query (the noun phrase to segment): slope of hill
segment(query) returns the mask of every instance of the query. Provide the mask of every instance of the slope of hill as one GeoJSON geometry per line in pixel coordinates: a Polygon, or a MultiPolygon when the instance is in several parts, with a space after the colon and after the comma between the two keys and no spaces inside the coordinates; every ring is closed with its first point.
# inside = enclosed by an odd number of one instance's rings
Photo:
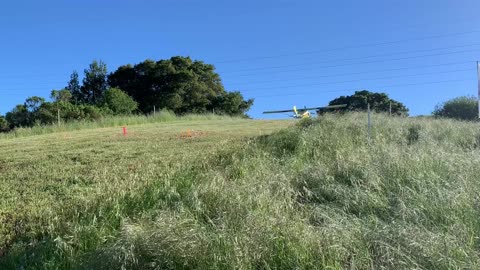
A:
{"type": "Polygon", "coordinates": [[[42,125],[31,127],[16,128],[12,131],[8,132],[0,133],[0,139],[6,139],[23,137],[39,135],[62,132],[72,132],[78,130],[112,127],[131,125],[139,125],[153,123],[159,123],[177,121],[190,121],[213,120],[231,120],[238,119],[239,117],[211,114],[188,114],[180,116],[175,115],[174,113],[166,110],[162,110],[154,115],[137,115],[115,116],[108,116],[95,120],[84,120],[70,121],[66,123],[61,123],[61,125],[42,125]]]}
{"type": "Polygon", "coordinates": [[[267,134],[286,126],[288,122],[244,120],[136,126],[126,138],[116,134],[116,129],[98,129],[71,134],[63,133],[0,141],[0,149],[7,154],[0,157],[1,187],[1,234],[4,254],[0,260],[2,268],[22,267],[27,269],[369,269],[476,269],[480,267],[479,243],[480,223],[479,215],[480,131],[475,124],[442,120],[395,118],[375,114],[370,144],[367,139],[365,114],[348,114],[343,116],[327,115],[313,122],[303,121],[293,127],[267,134]],[[184,138],[186,129],[191,129],[189,138],[184,138]]]}
{"type": "MultiPolygon", "coordinates": [[[[158,192],[153,186],[163,186],[162,181],[181,171],[193,161],[207,159],[216,148],[223,148],[238,143],[245,138],[267,134],[289,125],[290,121],[258,121],[216,117],[189,116],[176,119],[157,118],[150,124],[143,119],[111,119],[107,124],[123,123],[138,124],[127,127],[127,136],[123,136],[122,127],[94,128],[104,123],[90,123],[61,127],[71,131],[63,132],[53,127],[43,131],[39,129],[21,131],[19,138],[0,139],[0,229],[0,269],[15,269],[17,265],[34,266],[41,269],[53,267],[69,268],[77,255],[96,247],[114,236],[124,218],[141,216],[144,211],[157,206],[161,202],[148,196],[159,196],[158,193],[147,195],[145,192],[158,192]],[[51,133],[33,136],[33,133],[51,133]]],[[[174,196],[175,191],[165,187],[166,196],[174,196]]]]}

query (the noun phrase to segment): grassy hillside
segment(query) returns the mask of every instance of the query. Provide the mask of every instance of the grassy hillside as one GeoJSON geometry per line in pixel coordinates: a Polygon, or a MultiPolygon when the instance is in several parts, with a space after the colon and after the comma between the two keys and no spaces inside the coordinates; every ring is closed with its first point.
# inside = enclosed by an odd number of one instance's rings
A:
{"type": "Polygon", "coordinates": [[[0,150],[5,154],[0,157],[1,233],[4,254],[0,260],[0,269],[7,269],[21,266],[25,269],[368,269],[478,269],[480,265],[479,245],[480,221],[479,217],[480,131],[477,125],[443,120],[392,118],[375,114],[371,143],[367,142],[366,117],[363,113],[341,116],[328,115],[312,123],[306,122],[266,135],[290,124],[276,121],[220,120],[141,125],[132,127],[129,137],[122,137],[118,128],[97,129],[72,133],[61,133],[0,141],[0,150]],[[188,128],[193,138],[181,138],[188,128]]]}
{"type": "Polygon", "coordinates": [[[53,269],[58,265],[62,268],[70,268],[76,257],[109,241],[116,236],[124,218],[142,216],[144,211],[159,208],[159,187],[165,192],[163,196],[177,196],[173,186],[164,186],[163,181],[174,177],[195,160],[205,160],[218,148],[227,148],[246,138],[267,134],[289,125],[290,121],[253,121],[229,118],[190,116],[159,123],[150,123],[128,126],[128,136],[123,136],[121,127],[75,130],[68,132],[59,132],[55,129],[49,134],[0,140],[0,229],[0,269],[9,269],[19,265],[32,265],[42,269],[53,269]]]}
{"type": "Polygon", "coordinates": [[[0,133],[0,140],[3,139],[16,138],[29,136],[71,131],[119,126],[132,125],[139,125],[153,123],[159,123],[177,121],[223,120],[231,120],[237,118],[228,116],[211,114],[204,114],[200,115],[194,114],[189,114],[181,116],[177,116],[172,112],[165,110],[158,112],[154,115],[138,115],[116,116],[106,116],[94,121],[81,120],[64,123],[49,125],[42,125],[24,128],[17,128],[10,132],[6,133],[0,133]]]}

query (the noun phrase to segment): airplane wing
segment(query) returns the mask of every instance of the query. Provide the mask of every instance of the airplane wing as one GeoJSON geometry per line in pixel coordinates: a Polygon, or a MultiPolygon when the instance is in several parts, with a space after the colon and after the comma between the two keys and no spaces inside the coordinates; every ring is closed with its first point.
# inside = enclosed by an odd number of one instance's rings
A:
{"type": "Polygon", "coordinates": [[[294,112],[294,110],[280,110],[276,111],[267,111],[263,112],[263,114],[267,114],[280,113],[294,112]]]}
{"type": "Polygon", "coordinates": [[[313,110],[331,109],[334,109],[347,107],[347,104],[343,104],[339,105],[334,105],[319,107],[303,108],[299,108],[298,110],[306,111],[313,110]]]}
{"type": "Polygon", "coordinates": [[[317,110],[330,109],[334,109],[343,108],[347,107],[347,104],[343,104],[339,105],[333,105],[321,107],[311,108],[307,108],[307,110],[317,110]]]}
{"type": "MultiPolygon", "coordinates": [[[[334,109],[347,107],[347,104],[343,104],[339,105],[333,105],[321,107],[303,108],[299,108],[296,110],[301,111],[317,110],[330,109],[334,109]]],[[[266,111],[262,113],[264,114],[283,113],[291,112],[295,112],[295,110],[280,110],[276,111],[266,111]]]]}

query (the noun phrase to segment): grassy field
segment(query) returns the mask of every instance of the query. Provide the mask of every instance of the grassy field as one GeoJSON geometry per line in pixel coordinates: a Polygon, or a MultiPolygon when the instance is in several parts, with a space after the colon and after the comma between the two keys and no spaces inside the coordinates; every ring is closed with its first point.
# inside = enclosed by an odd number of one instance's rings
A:
{"type": "Polygon", "coordinates": [[[1,252],[0,269],[480,269],[480,181],[480,130],[476,124],[443,120],[396,118],[374,114],[371,142],[367,141],[366,114],[349,114],[342,116],[328,115],[312,122],[262,121],[232,119],[210,120],[187,120],[129,126],[129,136],[123,137],[119,128],[103,128],[0,140],[0,220],[1,252]]]}
{"type": "Polygon", "coordinates": [[[212,114],[204,114],[200,115],[192,114],[188,114],[181,116],[176,116],[173,112],[162,110],[153,115],[138,115],[116,116],[106,116],[94,121],[91,120],[87,121],[86,120],[72,121],[65,123],[60,123],[60,125],[42,125],[31,127],[21,128],[17,128],[10,132],[6,133],[0,133],[0,139],[16,138],[30,136],[39,135],[62,132],[69,132],[79,130],[122,126],[129,125],[136,125],[154,123],[160,123],[176,121],[190,121],[213,120],[227,120],[232,119],[232,117],[212,114]]]}
{"type": "MultiPolygon", "coordinates": [[[[141,216],[143,212],[157,206],[160,202],[144,196],[160,196],[156,194],[145,195],[165,180],[180,172],[193,161],[206,159],[218,148],[228,148],[246,138],[270,133],[288,125],[289,121],[252,121],[228,118],[213,120],[201,117],[185,117],[178,120],[129,126],[127,136],[123,136],[121,127],[74,130],[70,132],[56,132],[51,134],[0,140],[0,245],[1,257],[0,269],[9,268],[22,264],[43,268],[55,268],[60,260],[62,268],[69,268],[75,257],[115,236],[124,218],[141,216]]],[[[164,190],[166,196],[179,196],[172,185],[164,190]]]]}

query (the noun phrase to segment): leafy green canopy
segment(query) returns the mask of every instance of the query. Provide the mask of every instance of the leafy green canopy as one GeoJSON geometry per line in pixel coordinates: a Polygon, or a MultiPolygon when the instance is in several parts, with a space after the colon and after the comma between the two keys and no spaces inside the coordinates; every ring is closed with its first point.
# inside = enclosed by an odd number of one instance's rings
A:
{"type": "Polygon", "coordinates": [[[2,115],[0,115],[0,132],[3,131],[7,131],[8,129],[8,123],[4,116],[2,115]]]}
{"type": "Polygon", "coordinates": [[[242,95],[238,92],[226,92],[220,78],[219,74],[215,72],[214,66],[200,61],[193,61],[188,57],[175,56],[167,60],[154,61],[148,60],[135,65],[125,65],[120,67],[114,72],[108,76],[108,82],[111,87],[116,87],[123,90],[137,101],[139,105],[139,109],[145,113],[153,111],[154,107],[168,109],[180,114],[189,113],[199,113],[212,112],[233,115],[243,114],[253,105],[253,100],[244,100],[242,95]]]}
{"type": "Polygon", "coordinates": [[[79,80],[79,76],[77,71],[73,71],[73,72],[70,77],[70,79],[66,88],[65,89],[69,91],[71,93],[72,97],[72,102],[75,104],[79,104],[83,102],[84,101],[84,97],[82,91],[79,80]]]}
{"type": "Polygon", "coordinates": [[[433,113],[434,116],[441,117],[451,118],[461,120],[467,120],[472,121],[478,119],[478,115],[477,100],[475,97],[471,96],[472,97],[466,96],[462,96],[447,101],[441,104],[437,105],[433,113]]]}
{"type": "MultiPolygon", "coordinates": [[[[93,104],[97,104],[101,103],[104,93],[108,89],[107,80],[107,67],[104,62],[95,60],[89,65],[89,69],[84,69],[84,75],[83,84],[80,88],[80,94],[81,92],[80,100],[84,103],[93,104]]],[[[75,80],[74,74],[72,74],[70,83],[75,83],[74,78],[75,80]]]]}
{"type": "Polygon", "coordinates": [[[239,91],[226,92],[219,76],[214,70],[214,66],[198,61],[193,61],[188,57],[177,56],[167,60],[154,61],[148,60],[134,66],[128,65],[122,66],[113,73],[107,76],[107,67],[104,62],[94,60],[84,72],[84,77],[81,84],[77,71],[72,73],[66,87],[61,90],[53,90],[51,96],[52,102],[47,102],[44,98],[36,96],[27,98],[24,104],[19,104],[3,118],[0,118],[0,131],[8,130],[2,126],[11,127],[25,127],[75,120],[94,120],[106,115],[131,114],[139,109],[145,113],[151,113],[155,106],[158,110],[167,109],[179,114],[213,112],[217,114],[236,115],[244,116],[253,103],[253,99],[245,100],[239,91]]]}
{"type": "Polygon", "coordinates": [[[405,105],[401,103],[388,97],[388,95],[384,93],[378,93],[372,92],[365,90],[360,91],[356,91],[354,95],[346,96],[341,96],[329,102],[329,105],[334,105],[347,104],[347,107],[340,110],[351,111],[363,111],[367,110],[369,103],[372,110],[378,112],[389,112],[391,105],[392,114],[399,115],[408,115],[408,109],[405,105]]]}
{"type": "Polygon", "coordinates": [[[104,96],[104,101],[106,106],[115,114],[130,114],[137,109],[138,105],[130,96],[121,90],[117,88],[111,88],[106,90],[104,96]]]}
{"type": "Polygon", "coordinates": [[[95,120],[106,114],[105,108],[103,108],[87,104],[74,105],[70,102],[71,96],[70,91],[63,89],[65,90],[53,90],[51,96],[53,102],[48,102],[42,97],[35,96],[27,98],[24,104],[19,104],[11,111],[6,114],[6,119],[10,127],[30,127],[36,125],[40,125],[56,123],[56,122],[60,116],[61,121],[84,120],[95,120]]]}

